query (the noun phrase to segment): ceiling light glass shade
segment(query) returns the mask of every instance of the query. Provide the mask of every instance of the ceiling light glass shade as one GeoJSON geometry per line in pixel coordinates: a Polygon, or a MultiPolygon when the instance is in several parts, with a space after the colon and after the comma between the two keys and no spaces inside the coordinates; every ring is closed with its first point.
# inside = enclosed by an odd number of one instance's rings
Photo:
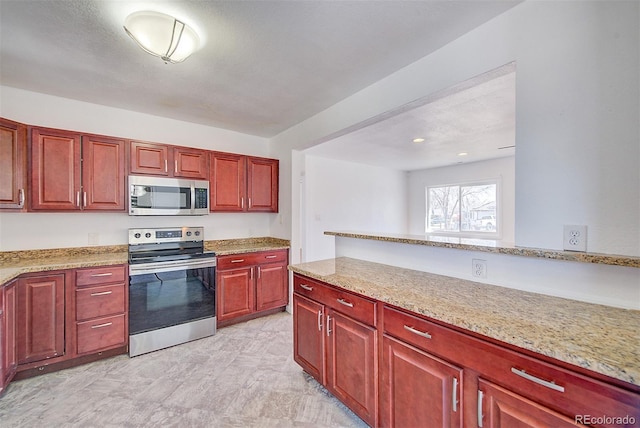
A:
{"type": "Polygon", "coordinates": [[[125,19],[124,28],[127,33],[143,50],[152,55],[159,57],[167,63],[178,63],[183,61],[199,48],[199,38],[193,29],[171,16],[157,12],[149,11],[134,12],[125,19]]]}

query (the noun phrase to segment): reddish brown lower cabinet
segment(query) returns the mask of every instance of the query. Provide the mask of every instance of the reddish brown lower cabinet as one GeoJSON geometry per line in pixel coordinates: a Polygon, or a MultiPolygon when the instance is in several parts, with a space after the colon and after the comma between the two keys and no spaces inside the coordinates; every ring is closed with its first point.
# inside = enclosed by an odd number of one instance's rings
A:
{"type": "Polygon", "coordinates": [[[375,304],[368,300],[347,292],[338,292],[332,287],[298,275],[294,275],[294,321],[293,325],[294,337],[294,360],[368,424],[374,426],[377,420],[377,401],[378,383],[377,332],[375,326],[375,304]]]}
{"type": "Polygon", "coordinates": [[[325,360],[324,319],[324,306],[314,301],[294,293],[293,298],[293,321],[294,343],[294,359],[301,367],[323,385],[325,383],[324,374],[325,360]]]}
{"type": "Polygon", "coordinates": [[[459,427],[463,427],[463,413],[460,401],[461,397],[463,373],[462,369],[445,361],[389,336],[384,335],[382,345],[383,353],[381,361],[380,414],[380,425],[386,427],[459,427]]]}
{"type": "Polygon", "coordinates": [[[128,343],[128,283],[127,266],[123,265],[98,267],[79,269],[75,270],[74,280],[75,284],[75,323],[74,327],[75,335],[75,351],[79,356],[124,346],[128,343]]]}
{"type": "Polygon", "coordinates": [[[492,383],[480,379],[478,397],[478,426],[490,428],[538,428],[542,427],[565,428],[576,426],[575,420],[567,417],[559,413],[492,383]]]}
{"type": "Polygon", "coordinates": [[[327,309],[326,324],[325,328],[327,344],[326,348],[327,356],[326,361],[327,365],[326,388],[365,421],[369,424],[374,424],[376,419],[377,385],[377,341],[375,328],[366,325],[331,309],[327,309]]]}
{"type": "Polygon", "coordinates": [[[16,332],[17,299],[16,290],[16,280],[7,285],[1,290],[0,295],[2,314],[0,318],[0,339],[2,343],[2,349],[0,353],[0,394],[6,386],[11,380],[16,373],[17,365],[16,332]]]}
{"type": "Polygon", "coordinates": [[[48,359],[65,355],[65,274],[52,274],[19,279],[17,285],[17,315],[16,320],[17,328],[16,335],[18,364],[24,364],[48,359]]]}
{"type": "Polygon", "coordinates": [[[284,310],[288,302],[288,273],[287,268],[288,250],[278,250],[222,256],[217,258],[217,279],[216,283],[217,303],[217,317],[218,325],[222,327],[229,324],[276,311],[284,310]]]}
{"type": "Polygon", "coordinates": [[[423,427],[434,428],[449,427],[551,428],[584,425],[599,427],[636,426],[640,421],[640,388],[594,374],[579,368],[572,370],[563,363],[556,364],[548,358],[482,337],[415,313],[380,302],[296,273],[294,277],[293,311],[294,359],[299,365],[371,426],[406,428],[423,427]]]}

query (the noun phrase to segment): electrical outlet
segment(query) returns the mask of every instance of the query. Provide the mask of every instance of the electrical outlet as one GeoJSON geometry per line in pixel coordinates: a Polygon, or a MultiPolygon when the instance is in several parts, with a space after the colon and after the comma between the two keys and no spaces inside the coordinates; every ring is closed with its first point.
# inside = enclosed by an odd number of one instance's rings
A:
{"type": "Polygon", "coordinates": [[[587,225],[564,225],[563,244],[564,250],[572,251],[587,252],[587,225]]]}
{"type": "Polygon", "coordinates": [[[472,276],[475,277],[482,278],[486,278],[487,276],[487,264],[486,260],[478,259],[472,259],[472,276]]]}

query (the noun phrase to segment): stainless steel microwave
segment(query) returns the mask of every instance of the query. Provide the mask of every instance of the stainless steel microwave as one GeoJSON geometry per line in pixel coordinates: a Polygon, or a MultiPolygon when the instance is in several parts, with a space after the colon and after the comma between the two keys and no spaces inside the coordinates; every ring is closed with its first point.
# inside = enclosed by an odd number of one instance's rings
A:
{"type": "Polygon", "coordinates": [[[135,216],[180,215],[204,215],[209,214],[209,182],[204,180],[196,180],[158,177],[136,176],[128,176],[128,187],[129,191],[128,200],[129,215],[135,216]]]}

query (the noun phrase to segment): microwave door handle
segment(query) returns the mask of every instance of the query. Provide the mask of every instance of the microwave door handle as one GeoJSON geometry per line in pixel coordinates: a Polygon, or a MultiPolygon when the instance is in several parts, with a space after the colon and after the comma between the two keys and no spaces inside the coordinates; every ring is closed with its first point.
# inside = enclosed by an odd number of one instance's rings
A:
{"type": "Polygon", "coordinates": [[[195,214],[196,205],[195,196],[195,183],[193,180],[191,183],[191,214],[195,214]]]}

